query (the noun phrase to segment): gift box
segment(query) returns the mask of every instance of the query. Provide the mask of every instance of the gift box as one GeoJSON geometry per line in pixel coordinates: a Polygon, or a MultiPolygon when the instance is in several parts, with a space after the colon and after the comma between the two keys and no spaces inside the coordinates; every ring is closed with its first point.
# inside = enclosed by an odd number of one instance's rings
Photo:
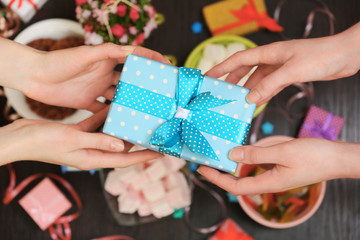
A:
{"type": "Polygon", "coordinates": [[[212,236],[207,239],[209,240],[255,240],[251,236],[246,233],[240,226],[235,223],[232,219],[229,218],[224,221],[219,230],[212,236]]]}
{"type": "Polygon", "coordinates": [[[342,128],[344,123],[344,119],[313,105],[309,109],[309,110],[302,126],[297,137],[301,138],[306,137],[311,137],[322,138],[330,140],[337,140],[342,128]]]}
{"type": "Polygon", "coordinates": [[[268,17],[265,4],[263,0],[223,0],[207,6],[203,8],[204,17],[208,27],[213,35],[223,34],[244,35],[257,31],[261,28],[265,28],[271,31],[278,32],[283,30],[274,19],[268,17]]]}
{"type": "Polygon", "coordinates": [[[72,204],[55,185],[49,178],[45,178],[21,199],[20,198],[19,203],[31,217],[42,230],[46,230],[53,222],[71,208],[72,204]]]}
{"type": "Polygon", "coordinates": [[[108,134],[162,153],[170,155],[190,161],[210,166],[227,172],[234,173],[238,164],[228,158],[230,150],[245,143],[256,105],[246,102],[246,96],[250,90],[245,88],[202,75],[199,70],[183,67],[179,68],[135,55],[128,55],[104,126],[103,132],[108,134]]]}
{"type": "Polygon", "coordinates": [[[28,23],[31,19],[36,13],[47,1],[48,0],[1,0],[2,3],[12,9],[20,18],[24,23],[28,23]]]}

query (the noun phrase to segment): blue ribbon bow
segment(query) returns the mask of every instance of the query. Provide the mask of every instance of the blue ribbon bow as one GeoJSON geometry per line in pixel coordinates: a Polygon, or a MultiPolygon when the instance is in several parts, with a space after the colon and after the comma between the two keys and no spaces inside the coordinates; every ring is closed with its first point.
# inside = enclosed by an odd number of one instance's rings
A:
{"type": "Polygon", "coordinates": [[[198,94],[204,77],[199,70],[182,67],[179,70],[179,75],[175,98],[176,100],[172,109],[172,117],[158,128],[152,136],[150,140],[150,144],[160,147],[160,152],[161,152],[180,157],[183,145],[186,145],[192,152],[199,153],[215,160],[219,160],[216,154],[209,143],[195,125],[191,123],[191,117],[193,112],[199,113],[210,109],[219,106],[235,101],[235,100],[218,99],[209,92],[205,92],[198,94]]]}

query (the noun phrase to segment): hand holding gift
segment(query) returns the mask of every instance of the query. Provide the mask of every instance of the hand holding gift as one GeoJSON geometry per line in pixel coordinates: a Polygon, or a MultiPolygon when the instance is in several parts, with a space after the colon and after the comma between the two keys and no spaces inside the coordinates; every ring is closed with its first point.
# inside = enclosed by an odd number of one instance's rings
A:
{"type": "Polygon", "coordinates": [[[0,77],[0,84],[20,91],[36,100],[49,104],[90,110],[96,114],[92,117],[76,125],[70,125],[31,120],[19,120],[0,129],[0,143],[2,150],[3,160],[0,165],[13,161],[24,160],[36,160],[86,169],[91,169],[101,167],[124,167],[139,162],[159,157],[160,154],[150,151],[139,152],[126,154],[121,151],[128,149],[121,140],[99,133],[87,133],[93,131],[103,123],[107,112],[106,105],[95,100],[101,96],[111,99],[115,88],[111,86],[119,79],[120,72],[114,71],[115,66],[123,61],[128,54],[134,53],[165,62],[169,62],[156,52],[139,47],[123,47],[112,44],[107,44],[95,46],[85,46],[46,53],[38,51],[5,39],[0,39],[0,48],[3,53],[0,57],[1,64],[0,69],[2,73],[0,77]]]}
{"type": "Polygon", "coordinates": [[[359,41],[360,23],[340,34],[328,37],[315,39],[297,40],[279,42],[239,52],[230,57],[206,73],[210,77],[218,78],[228,73],[227,82],[236,83],[250,71],[254,66],[258,66],[257,70],[253,73],[245,85],[245,87],[252,89],[247,98],[250,102],[260,105],[264,104],[286,87],[296,82],[325,81],[350,76],[356,73],[360,69],[359,62],[360,50],[359,41]]]}
{"type": "MultiPolygon", "coordinates": [[[[360,23],[346,31],[337,35],[320,39],[296,40],[276,43],[236,53],[232,56],[209,71],[208,75],[214,77],[220,77],[226,73],[230,73],[226,81],[236,83],[254,66],[259,66],[244,86],[252,89],[247,97],[248,101],[260,104],[265,103],[285,87],[296,82],[306,82],[318,80],[330,80],[352,75],[359,70],[359,56],[360,50],[359,39],[360,23]]],[[[359,144],[339,142],[312,138],[302,138],[268,147],[247,146],[235,148],[230,155],[230,159],[244,164],[270,164],[273,168],[255,177],[247,177],[239,179],[219,172],[213,169],[202,166],[198,171],[214,183],[236,195],[277,192],[335,178],[360,178],[360,165],[358,159],[360,148],[359,144]]],[[[299,136],[306,137],[319,137],[331,140],[336,140],[342,126],[343,120],[324,111],[316,110],[323,116],[314,116],[312,107],[299,136]]]]}

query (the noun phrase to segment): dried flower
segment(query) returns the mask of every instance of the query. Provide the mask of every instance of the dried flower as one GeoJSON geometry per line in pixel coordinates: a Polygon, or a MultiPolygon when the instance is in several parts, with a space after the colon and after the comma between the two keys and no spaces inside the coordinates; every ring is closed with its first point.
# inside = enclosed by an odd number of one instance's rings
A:
{"type": "Polygon", "coordinates": [[[125,33],[125,29],[119,24],[115,24],[115,25],[111,27],[111,30],[114,36],[118,37],[116,38],[121,38],[124,34],[125,33]]]}
{"type": "Polygon", "coordinates": [[[151,4],[151,0],[130,0],[126,1],[104,0],[76,0],[76,17],[83,27],[85,32],[85,44],[94,45],[104,42],[112,42],[116,44],[129,45],[139,45],[143,44],[145,39],[149,37],[151,32],[157,27],[155,18],[156,16],[156,10],[151,4]]]}

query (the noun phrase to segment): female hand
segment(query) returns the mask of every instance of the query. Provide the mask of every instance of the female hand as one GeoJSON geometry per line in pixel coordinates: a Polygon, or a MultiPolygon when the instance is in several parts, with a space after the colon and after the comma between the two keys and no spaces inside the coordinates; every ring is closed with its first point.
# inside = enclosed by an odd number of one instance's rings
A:
{"type": "Polygon", "coordinates": [[[281,192],[286,190],[319,182],[326,180],[338,178],[360,178],[360,144],[352,143],[337,142],[314,138],[302,138],[267,147],[247,146],[242,146],[234,149],[230,154],[230,158],[235,161],[240,163],[260,165],[264,164],[269,167],[270,163],[270,169],[259,175],[251,177],[238,178],[232,175],[220,172],[209,167],[201,166],[197,171],[210,181],[234,195],[240,195],[281,192]]]}
{"type": "Polygon", "coordinates": [[[85,46],[49,52],[38,51],[29,47],[4,39],[0,39],[0,49],[3,54],[0,58],[1,65],[0,68],[5,75],[0,76],[0,84],[20,91],[31,98],[52,105],[82,109],[86,109],[93,112],[103,109],[106,105],[97,101],[98,97],[102,96],[110,100],[112,99],[115,88],[120,76],[120,72],[113,71],[116,65],[124,62],[126,57],[130,54],[135,54],[166,63],[170,62],[160,54],[154,51],[140,47],[130,46],[121,46],[109,43],[93,46],[85,46]]]}
{"type": "Polygon", "coordinates": [[[128,143],[125,147],[123,141],[114,137],[99,133],[89,133],[97,128],[103,123],[109,108],[105,108],[79,124],[71,125],[26,119],[18,120],[4,127],[0,128],[0,134],[1,158],[0,165],[20,160],[33,160],[75,167],[80,169],[87,170],[97,168],[124,167],[141,162],[163,156],[161,154],[148,150],[129,153],[124,153],[131,147],[128,143]]]}
{"type": "Polygon", "coordinates": [[[356,73],[360,67],[360,23],[359,23],[341,34],[328,37],[315,39],[295,40],[274,43],[235,53],[235,54],[206,73],[210,77],[218,78],[228,73],[226,81],[236,83],[251,70],[255,66],[259,66],[246,83],[245,87],[252,89],[247,97],[248,101],[260,105],[264,104],[284,88],[296,82],[304,82],[324,80],[330,80],[350,76],[356,73]]]}

